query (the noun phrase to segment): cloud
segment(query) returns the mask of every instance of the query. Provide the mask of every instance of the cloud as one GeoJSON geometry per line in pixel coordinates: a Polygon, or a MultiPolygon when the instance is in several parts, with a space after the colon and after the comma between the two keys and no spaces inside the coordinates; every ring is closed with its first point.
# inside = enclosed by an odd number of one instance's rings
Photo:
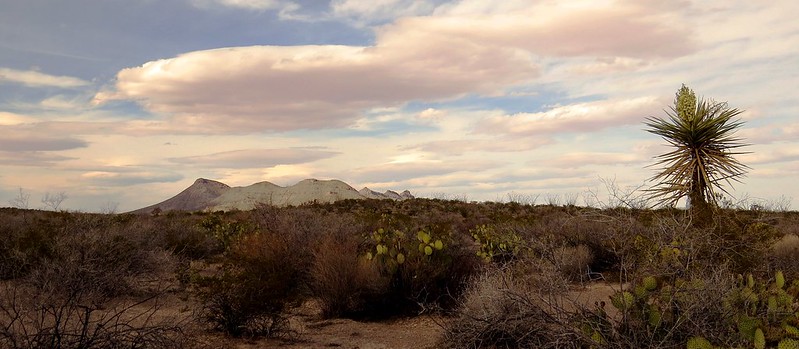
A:
{"type": "Polygon", "coordinates": [[[42,167],[52,168],[56,163],[76,159],[73,157],[62,156],[50,153],[34,151],[4,151],[0,150],[0,161],[4,166],[42,167]]]}
{"type": "Polygon", "coordinates": [[[157,171],[147,171],[131,172],[131,169],[122,169],[122,172],[102,171],[92,171],[81,174],[80,178],[93,185],[104,186],[125,186],[152,183],[167,183],[176,182],[184,178],[182,175],[174,173],[160,173],[157,171]]]}
{"type": "Polygon", "coordinates": [[[535,73],[529,64],[510,63],[520,58],[489,52],[494,50],[438,52],[416,55],[385,54],[378,48],[336,46],[298,46],[290,47],[256,46],[192,52],[172,59],[149,62],[141,67],[125,69],[118,74],[115,94],[98,94],[97,99],[133,99],[154,112],[174,115],[173,126],[225,131],[293,130],[342,127],[351,124],[362,110],[375,107],[401,104],[411,100],[442,99],[476,91],[489,92],[535,73]],[[471,64],[452,65],[447,62],[470,60],[471,64]]]}
{"type": "Polygon", "coordinates": [[[289,6],[293,7],[297,6],[294,2],[279,0],[191,0],[193,5],[200,8],[208,8],[214,5],[219,6],[263,11],[264,10],[269,10],[280,9],[289,6]]]}
{"type": "Polygon", "coordinates": [[[6,82],[17,83],[31,87],[45,87],[74,88],[81,87],[91,84],[88,82],[74,77],[49,75],[36,71],[24,71],[5,68],[0,68],[0,83],[6,82]]]}
{"type": "Polygon", "coordinates": [[[474,139],[466,138],[462,139],[442,140],[428,142],[401,148],[408,150],[412,149],[447,155],[460,155],[472,152],[518,152],[530,150],[546,145],[555,143],[553,139],[549,137],[528,137],[526,138],[506,138],[474,139]]]}
{"type": "Polygon", "coordinates": [[[559,168],[578,168],[590,165],[625,165],[641,163],[646,161],[650,158],[638,152],[615,153],[605,152],[574,152],[560,155],[545,162],[553,166],[559,168]]]}
{"type": "Polygon", "coordinates": [[[0,139],[0,151],[15,152],[46,151],[56,151],[87,147],[89,143],[80,139],[69,137],[60,137],[43,135],[29,134],[20,134],[18,133],[8,134],[0,139]]]}
{"type": "Polygon", "coordinates": [[[770,164],[799,161],[799,150],[779,148],[771,150],[766,149],[755,151],[751,149],[742,148],[740,151],[753,151],[749,153],[735,156],[743,163],[749,165],[753,165],[770,164]]]}
{"type": "Polygon", "coordinates": [[[11,126],[34,122],[37,119],[27,116],[13,113],[5,112],[0,111],[0,127],[5,126],[11,126]]]}
{"type": "MultiPolygon", "coordinates": [[[[674,58],[694,50],[690,35],[681,27],[657,17],[645,16],[640,7],[600,6],[572,9],[529,6],[518,12],[463,15],[456,16],[445,13],[422,17],[406,17],[377,29],[374,46],[248,46],[189,52],[173,58],[154,61],[119,71],[114,89],[97,94],[96,101],[125,99],[137,101],[149,111],[166,116],[170,127],[205,132],[245,132],[332,128],[349,126],[364,112],[370,109],[401,106],[412,101],[426,102],[451,100],[468,94],[497,95],[509,88],[533,81],[540,73],[538,58],[547,56],[624,57],[631,58],[606,61],[614,65],[639,64],[640,59],[674,58]]],[[[374,7],[361,2],[345,1],[333,5],[370,11],[374,7]]],[[[388,1],[398,6],[406,2],[388,1]]]]}
{"type": "Polygon", "coordinates": [[[502,166],[500,163],[492,161],[471,162],[465,161],[434,161],[418,161],[398,162],[381,164],[358,168],[352,171],[351,176],[363,182],[399,182],[414,179],[450,174],[460,172],[477,172],[502,166]]]}
{"type": "MultiPolygon", "coordinates": [[[[393,41],[423,43],[428,46],[450,42],[462,42],[478,45],[519,49],[532,55],[569,57],[574,56],[650,58],[673,58],[689,54],[697,49],[696,43],[684,27],[676,25],[658,13],[651,13],[649,8],[619,3],[583,2],[580,7],[569,3],[552,2],[536,5],[525,1],[508,8],[493,5],[475,10],[463,11],[456,8],[438,12],[432,16],[404,18],[379,30],[379,38],[385,42],[393,41]]],[[[464,1],[461,5],[475,2],[464,1]]],[[[454,47],[450,43],[447,48],[454,47]]]]}
{"type": "Polygon", "coordinates": [[[202,168],[268,168],[280,165],[298,164],[305,163],[327,158],[334,156],[339,153],[334,152],[299,148],[289,148],[285,149],[254,149],[238,150],[205,155],[174,158],[168,160],[174,163],[184,164],[202,168]]]}
{"type": "Polygon", "coordinates": [[[423,15],[431,13],[435,9],[435,5],[432,1],[420,0],[333,0],[330,5],[333,16],[353,19],[359,25],[389,21],[401,17],[416,15],[423,15]]]}
{"type": "Polygon", "coordinates": [[[656,114],[665,104],[656,97],[641,97],[627,100],[604,100],[560,106],[555,107],[545,112],[531,113],[522,113],[511,115],[491,116],[478,124],[475,132],[489,134],[504,134],[521,136],[542,135],[550,135],[560,133],[588,133],[623,125],[640,124],[647,116],[656,114]]]}

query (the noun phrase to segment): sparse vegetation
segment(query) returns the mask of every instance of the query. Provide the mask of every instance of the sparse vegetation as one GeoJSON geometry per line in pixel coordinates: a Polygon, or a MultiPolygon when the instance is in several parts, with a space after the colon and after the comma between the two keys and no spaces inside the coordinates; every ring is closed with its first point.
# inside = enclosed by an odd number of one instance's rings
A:
{"type": "Polygon", "coordinates": [[[471,203],[433,199],[414,199],[403,201],[355,200],[281,208],[263,205],[252,211],[201,213],[166,212],[158,215],[118,215],[0,209],[0,267],[4,296],[0,308],[0,347],[60,347],[41,344],[58,340],[65,347],[110,348],[204,346],[188,338],[268,337],[302,341],[304,331],[291,321],[293,309],[310,301],[318,306],[320,319],[346,317],[370,321],[428,313],[443,317],[439,347],[464,348],[682,348],[690,346],[754,347],[759,328],[766,348],[795,342],[797,300],[796,229],[799,219],[795,212],[726,208],[715,209],[717,225],[695,226],[689,213],[683,210],[616,207],[597,208],[509,203],[471,203]],[[159,313],[168,300],[180,299],[186,311],[165,318],[159,313]],[[759,326],[751,331],[747,318],[759,326]]]}

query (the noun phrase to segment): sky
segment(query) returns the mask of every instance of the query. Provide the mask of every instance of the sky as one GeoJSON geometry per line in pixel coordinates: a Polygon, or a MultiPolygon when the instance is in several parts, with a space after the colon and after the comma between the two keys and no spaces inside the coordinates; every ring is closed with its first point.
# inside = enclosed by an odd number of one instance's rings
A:
{"type": "Polygon", "coordinates": [[[359,189],[410,191],[417,196],[482,201],[535,200],[539,203],[573,201],[587,205],[612,201],[607,185],[624,193],[653,185],[655,156],[669,150],[662,139],[645,131],[645,117],[662,117],[683,83],[701,96],[741,109],[744,126],[737,134],[750,144],[738,159],[752,168],[731,190],[731,200],[758,200],[791,204],[799,197],[799,20],[799,2],[792,0],[754,1],[722,0],[689,1],[619,0],[556,1],[500,0],[0,0],[0,206],[11,206],[20,195],[29,196],[29,208],[43,208],[46,194],[66,193],[61,209],[85,211],[128,211],[165,200],[203,177],[237,187],[267,181],[286,187],[306,178],[339,179],[359,189]]]}

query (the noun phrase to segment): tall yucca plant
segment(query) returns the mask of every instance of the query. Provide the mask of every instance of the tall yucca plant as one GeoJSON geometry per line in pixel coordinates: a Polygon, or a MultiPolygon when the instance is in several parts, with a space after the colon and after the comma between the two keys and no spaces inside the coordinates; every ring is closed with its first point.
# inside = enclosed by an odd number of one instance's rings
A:
{"type": "Polygon", "coordinates": [[[747,145],[733,134],[744,124],[736,117],[743,111],[728,107],[727,103],[702,100],[697,101],[695,93],[684,85],[677,92],[674,103],[666,112],[667,118],[648,117],[645,122],[646,131],[660,136],[675,149],[669,152],[655,157],[658,161],[652,166],[660,166],[662,170],[650,179],[659,183],[649,190],[660,205],[674,206],[682,197],[689,197],[692,211],[703,217],[707,215],[711,204],[716,205],[716,195],[722,193],[729,194],[722,184],[731,185],[731,181],[740,181],[740,177],[745,174],[748,167],[733,157],[740,154],[737,149],[747,145]]]}

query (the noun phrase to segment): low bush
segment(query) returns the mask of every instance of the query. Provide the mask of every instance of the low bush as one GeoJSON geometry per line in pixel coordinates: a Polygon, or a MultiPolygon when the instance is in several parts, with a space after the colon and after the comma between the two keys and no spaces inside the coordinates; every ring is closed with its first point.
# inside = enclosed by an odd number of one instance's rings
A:
{"type": "Polygon", "coordinates": [[[439,308],[448,309],[454,307],[459,296],[470,277],[480,271],[483,264],[472,246],[468,245],[467,237],[441,233],[436,234],[421,229],[414,233],[408,233],[398,230],[379,229],[370,235],[370,241],[365,252],[366,258],[376,265],[381,276],[387,280],[388,286],[384,294],[374,300],[377,304],[366,305],[375,311],[374,316],[387,316],[422,312],[429,308],[439,308]]]}
{"type": "Polygon", "coordinates": [[[475,278],[463,296],[461,306],[453,320],[446,325],[444,334],[437,346],[443,348],[580,348],[584,341],[580,332],[570,325],[571,315],[549,294],[536,289],[534,285],[505,270],[494,270],[475,278]]]}
{"type": "Polygon", "coordinates": [[[772,246],[772,250],[769,259],[773,269],[782,270],[788,278],[799,278],[799,236],[792,234],[786,234],[772,246]]]}
{"type": "MultiPolygon", "coordinates": [[[[64,221],[58,221],[61,225],[49,238],[49,254],[27,267],[31,269],[13,280],[4,282],[0,298],[0,347],[8,348],[182,348],[185,338],[180,330],[181,320],[172,318],[156,321],[153,317],[160,307],[159,301],[171,283],[172,259],[168,253],[152,245],[146,236],[121,229],[105,217],[77,214],[64,221]],[[120,302],[114,299],[122,295],[129,296],[130,301],[120,302]]],[[[31,229],[43,228],[44,224],[31,229]]]]}
{"type": "Polygon", "coordinates": [[[377,265],[359,254],[360,248],[360,240],[357,236],[342,234],[332,234],[323,238],[315,248],[314,259],[310,272],[311,289],[320,302],[323,316],[328,318],[335,317],[363,317],[375,311],[367,308],[368,305],[374,305],[379,297],[387,292],[388,280],[380,275],[377,265]]]}
{"type": "Polygon", "coordinates": [[[244,235],[232,243],[229,255],[219,275],[198,279],[199,295],[204,307],[202,317],[216,330],[235,336],[255,336],[284,337],[292,334],[283,311],[288,305],[300,299],[301,295],[299,291],[306,274],[308,261],[304,260],[305,254],[296,252],[304,246],[287,236],[267,232],[244,235]]]}
{"type": "Polygon", "coordinates": [[[152,316],[162,307],[159,298],[164,293],[158,293],[127,303],[111,305],[100,301],[91,294],[92,290],[77,288],[65,293],[48,292],[23,283],[4,284],[0,291],[0,347],[11,349],[48,348],[83,348],[87,349],[132,348],[154,349],[159,348],[184,348],[189,342],[181,327],[188,319],[177,316],[157,317],[152,316]]]}

